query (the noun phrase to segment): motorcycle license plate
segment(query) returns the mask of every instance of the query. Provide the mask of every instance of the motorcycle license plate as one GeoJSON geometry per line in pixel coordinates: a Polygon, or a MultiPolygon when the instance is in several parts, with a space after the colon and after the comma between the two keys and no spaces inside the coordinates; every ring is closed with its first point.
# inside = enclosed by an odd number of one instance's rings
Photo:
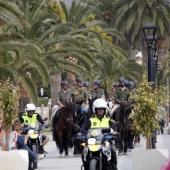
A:
{"type": "Polygon", "coordinates": [[[88,145],[90,151],[93,152],[100,150],[101,145],[88,145]]]}
{"type": "Polygon", "coordinates": [[[38,137],[38,134],[34,134],[30,135],[30,138],[35,139],[38,137]]]}

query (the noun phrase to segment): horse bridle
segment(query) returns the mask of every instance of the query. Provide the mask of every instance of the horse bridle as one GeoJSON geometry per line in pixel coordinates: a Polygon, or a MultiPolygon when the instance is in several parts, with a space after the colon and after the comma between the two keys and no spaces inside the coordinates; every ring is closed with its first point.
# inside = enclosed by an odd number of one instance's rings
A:
{"type": "MultiPolygon", "coordinates": [[[[73,122],[68,121],[68,120],[65,116],[62,109],[60,107],[61,113],[65,121],[71,125],[73,125],[74,120],[73,122]]],[[[76,106],[75,113],[75,117],[77,117],[77,112],[76,114],[77,110],[77,104],[76,106]]]]}

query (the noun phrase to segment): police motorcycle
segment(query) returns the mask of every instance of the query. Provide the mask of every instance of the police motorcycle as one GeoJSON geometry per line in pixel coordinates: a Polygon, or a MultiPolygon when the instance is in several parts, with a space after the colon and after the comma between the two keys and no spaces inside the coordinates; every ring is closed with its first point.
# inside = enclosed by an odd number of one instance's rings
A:
{"type": "Polygon", "coordinates": [[[88,130],[87,135],[82,135],[77,137],[80,141],[81,139],[82,146],[84,146],[83,154],[82,156],[83,162],[86,162],[87,167],[84,166],[84,164],[82,165],[81,170],[112,170],[116,169],[115,165],[111,162],[111,153],[110,146],[113,141],[119,138],[120,138],[120,134],[118,133],[114,135],[111,134],[111,129],[101,128],[93,128],[88,130]]]}
{"type": "MultiPolygon", "coordinates": [[[[48,126],[43,126],[38,123],[29,123],[31,124],[24,125],[22,128],[23,134],[27,135],[27,134],[29,135],[27,143],[27,145],[34,153],[39,154],[40,152],[40,150],[42,146],[42,136],[40,132],[41,131],[45,129],[46,128],[48,128],[48,126]]],[[[37,169],[38,165],[37,166],[37,161],[34,161],[33,164],[33,168],[36,169],[37,169]]],[[[45,121],[49,118],[44,118],[43,121],[45,121]]],[[[45,157],[45,155],[42,156],[45,157]]]]}

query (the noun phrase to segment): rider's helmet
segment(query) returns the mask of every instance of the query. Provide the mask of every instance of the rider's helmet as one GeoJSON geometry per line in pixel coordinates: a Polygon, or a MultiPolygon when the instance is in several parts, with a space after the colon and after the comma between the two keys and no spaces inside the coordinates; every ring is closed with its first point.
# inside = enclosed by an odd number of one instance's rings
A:
{"type": "Polygon", "coordinates": [[[68,82],[66,81],[62,81],[61,84],[61,86],[68,85],[68,82]]]}
{"type": "Polygon", "coordinates": [[[78,77],[76,81],[78,83],[83,83],[83,79],[80,77],[78,77]]]}
{"type": "Polygon", "coordinates": [[[125,78],[124,77],[120,77],[119,80],[120,83],[125,83],[125,78]]]}
{"type": "Polygon", "coordinates": [[[26,112],[31,111],[35,111],[36,109],[35,105],[31,103],[27,104],[25,107],[25,111],[28,111],[26,112]]]}
{"type": "Polygon", "coordinates": [[[95,80],[94,83],[94,85],[99,85],[100,87],[101,82],[99,80],[95,80]]]}
{"type": "Polygon", "coordinates": [[[113,87],[119,87],[119,83],[113,83],[113,87]]]}
{"type": "Polygon", "coordinates": [[[125,80],[125,86],[128,87],[129,87],[129,81],[127,80],[125,80]]]}
{"type": "Polygon", "coordinates": [[[73,82],[73,86],[76,86],[77,82],[73,82]]]}
{"type": "Polygon", "coordinates": [[[83,85],[85,87],[89,87],[90,85],[90,83],[88,82],[84,82],[83,85]]]}
{"type": "Polygon", "coordinates": [[[129,82],[129,87],[134,87],[135,85],[136,84],[132,81],[129,82]]]}
{"type": "Polygon", "coordinates": [[[102,99],[96,99],[93,104],[93,112],[97,114],[97,109],[102,108],[104,108],[106,112],[107,105],[106,101],[102,99]]]}

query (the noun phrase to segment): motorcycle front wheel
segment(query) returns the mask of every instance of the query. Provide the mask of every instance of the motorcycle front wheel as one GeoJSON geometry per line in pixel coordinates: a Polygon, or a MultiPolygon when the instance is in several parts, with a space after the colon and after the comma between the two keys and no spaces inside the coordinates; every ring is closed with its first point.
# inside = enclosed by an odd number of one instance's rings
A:
{"type": "MultiPolygon", "coordinates": [[[[36,145],[32,145],[32,151],[37,154],[37,146],[36,145]]],[[[36,169],[37,169],[38,165],[37,166],[37,161],[33,162],[33,168],[36,169]]]]}
{"type": "Polygon", "coordinates": [[[98,170],[97,163],[99,162],[95,159],[92,159],[90,162],[90,170],[98,170]]]}

